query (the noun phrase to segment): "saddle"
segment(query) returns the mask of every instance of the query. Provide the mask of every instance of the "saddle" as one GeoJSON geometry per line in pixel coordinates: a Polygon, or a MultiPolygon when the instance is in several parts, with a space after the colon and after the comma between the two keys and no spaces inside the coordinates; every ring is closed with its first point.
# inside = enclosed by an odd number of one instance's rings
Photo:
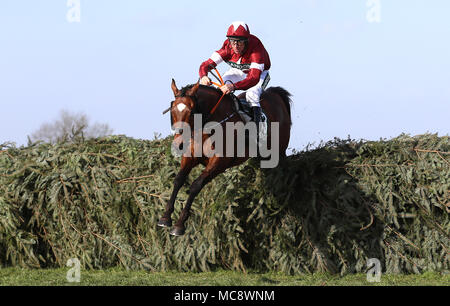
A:
{"type": "MultiPolygon", "coordinates": [[[[240,117],[244,125],[253,120],[253,112],[251,106],[245,98],[245,93],[242,93],[238,96],[231,94],[233,101],[233,108],[240,117]]],[[[262,124],[259,135],[259,138],[264,140],[267,136],[268,118],[264,112],[264,110],[261,106],[261,119],[260,123],[262,124]]]]}
{"type": "MultiPolygon", "coordinates": [[[[235,94],[230,94],[233,100],[233,108],[239,115],[244,124],[245,124],[253,120],[253,112],[250,104],[246,101],[245,97],[245,93],[241,93],[239,96],[233,95],[235,94]]],[[[262,115],[261,122],[265,122],[267,121],[267,117],[265,114],[263,109],[261,107],[262,113],[262,115]]]]}

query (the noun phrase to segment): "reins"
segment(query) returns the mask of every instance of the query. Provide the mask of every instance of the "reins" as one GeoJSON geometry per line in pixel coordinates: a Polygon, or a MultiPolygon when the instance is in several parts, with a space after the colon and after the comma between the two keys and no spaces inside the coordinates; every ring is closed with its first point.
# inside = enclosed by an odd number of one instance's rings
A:
{"type": "MultiPolygon", "coordinates": [[[[225,84],[220,74],[217,70],[216,68],[212,68],[217,72],[218,76],[218,78],[211,70],[210,72],[219,82],[220,80],[220,84],[213,82],[211,83],[219,87],[224,86],[225,84]]],[[[211,110],[209,115],[212,115],[215,111],[225,95],[225,93],[223,93],[221,97],[216,104],[211,110]]]]}
{"type": "MultiPolygon", "coordinates": [[[[217,75],[215,74],[211,71],[209,72],[221,83],[211,82],[211,83],[219,87],[219,88],[225,84],[220,74],[216,68],[210,67],[213,69],[217,72],[217,75]]],[[[225,93],[223,93],[221,97],[213,108],[210,112],[209,116],[213,114],[222,100],[225,95],[225,93]]],[[[162,113],[163,115],[170,111],[171,107],[170,105],[170,107],[163,111],[162,113]]]]}
{"type": "MultiPolygon", "coordinates": [[[[213,71],[209,71],[216,79],[216,80],[220,82],[221,83],[211,82],[214,85],[218,86],[219,88],[225,85],[225,83],[223,80],[223,79],[217,69],[211,66],[209,67],[216,71],[217,75],[212,72],[213,71]]],[[[215,112],[220,103],[223,99],[225,95],[225,93],[222,93],[222,95],[218,101],[207,116],[207,119],[215,112]]],[[[226,118],[219,122],[219,124],[220,124],[234,116],[235,113],[231,114],[233,115],[230,115],[226,118]]],[[[171,106],[162,112],[164,114],[170,111],[172,106],[172,102],[171,105],[171,106]]]]}
{"type": "Polygon", "coordinates": [[[218,76],[211,71],[208,73],[211,73],[216,79],[217,80],[221,83],[219,84],[214,82],[210,82],[213,84],[219,87],[223,86],[224,84],[223,80],[220,74],[217,70],[218,69],[211,67],[213,66],[209,66],[217,72],[218,76]]]}

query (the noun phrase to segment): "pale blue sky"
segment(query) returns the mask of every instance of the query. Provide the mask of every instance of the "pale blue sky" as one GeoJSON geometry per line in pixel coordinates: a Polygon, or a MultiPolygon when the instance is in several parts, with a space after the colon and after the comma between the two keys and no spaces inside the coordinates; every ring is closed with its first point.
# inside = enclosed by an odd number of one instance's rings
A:
{"type": "MultiPolygon", "coordinates": [[[[26,144],[26,137],[43,123],[56,119],[61,109],[87,113],[92,122],[108,123],[116,133],[143,139],[152,139],[155,131],[166,137],[170,132],[169,116],[160,114],[173,98],[170,83],[172,76],[180,87],[198,81],[198,66],[222,45],[228,25],[235,20],[247,21],[252,32],[261,39],[269,52],[272,63],[270,86],[282,86],[293,94],[293,121],[290,148],[302,149],[308,143],[348,137],[372,140],[395,137],[403,132],[415,135],[430,132],[448,136],[450,128],[450,0],[381,0],[381,23],[369,23],[366,18],[367,11],[366,0],[243,1],[236,5],[215,1],[81,0],[81,23],[69,23],[66,18],[68,9],[66,0],[0,0],[0,144],[7,141],[26,144]]],[[[221,64],[219,69],[223,74],[229,66],[221,64]]]]}

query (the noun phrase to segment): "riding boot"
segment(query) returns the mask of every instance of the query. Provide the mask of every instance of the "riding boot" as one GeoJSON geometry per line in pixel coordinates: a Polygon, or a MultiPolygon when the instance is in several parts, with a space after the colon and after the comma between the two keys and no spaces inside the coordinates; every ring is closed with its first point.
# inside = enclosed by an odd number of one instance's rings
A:
{"type": "Polygon", "coordinates": [[[257,135],[256,134],[257,146],[259,143],[259,124],[261,121],[262,114],[261,113],[261,108],[258,106],[254,106],[252,107],[253,115],[253,121],[254,121],[256,125],[256,129],[257,135]]]}

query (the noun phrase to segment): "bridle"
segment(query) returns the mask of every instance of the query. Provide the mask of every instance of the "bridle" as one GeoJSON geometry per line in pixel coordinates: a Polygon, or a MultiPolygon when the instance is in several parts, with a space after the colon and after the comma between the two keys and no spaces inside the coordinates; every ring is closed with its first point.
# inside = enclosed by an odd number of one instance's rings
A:
{"type": "MultiPolygon", "coordinates": [[[[192,99],[194,103],[194,107],[192,108],[186,105],[185,106],[190,112],[189,122],[191,122],[193,120],[193,116],[196,114],[203,114],[199,106],[198,99],[198,97],[194,95],[176,95],[175,98],[179,98],[184,97],[192,99]]],[[[173,118],[172,114],[173,104],[176,100],[172,101],[171,100],[171,104],[169,108],[164,112],[162,113],[164,114],[169,111],[170,111],[171,127],[173,127],[173,118]]]]}
{"type": "MultiPolygon", "coordinates": [[[[197,95],[182,95],[180,94],[175,96],[175,98],[185,97],[193,99],[194,104],[193,108],[186,106],[190,111],[190,115],[189,122],[193,121],[193,116],[196,114],[203,114],[199,106],[198,99],[197,95]]],[[[210,65],[210,67],[216,71],[217,75],[215,75],[211,70],[210,72],[220,83],[220,84],[213,82],[211,83],[219,87],[225,85],[228,80],[224,82],[219,72],[215,68],[210,65]]],[[[219,100],[207,115],[206,118],[203,118],[203,123],[207,122],[210,116],[214,114],[215,111],[224,97],[226,93],[223,93],[219,100]]],[[[163,111],[163,115],[170,111],[171,127],[173,127],[173,120],[172,111],[175,100],[170,102],[170,107],[163,111]]],[[[220,124],[234,116],[235,112],[230,115],[217,124],[220,124]]]]}

